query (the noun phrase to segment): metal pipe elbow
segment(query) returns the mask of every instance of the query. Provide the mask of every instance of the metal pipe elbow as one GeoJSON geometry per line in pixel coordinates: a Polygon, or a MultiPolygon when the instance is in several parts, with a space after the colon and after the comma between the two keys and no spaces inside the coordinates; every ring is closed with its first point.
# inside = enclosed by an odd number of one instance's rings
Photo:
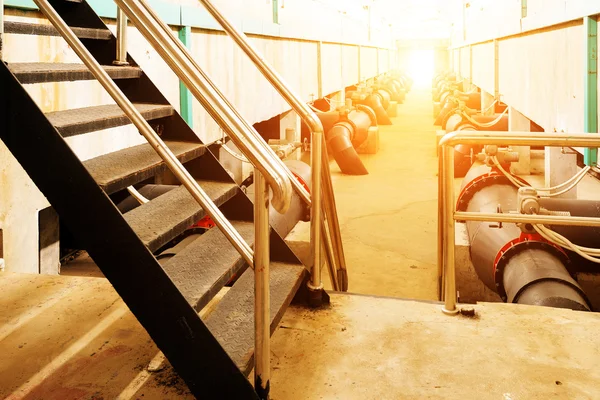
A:
{"type": "Polygon", "coordinates": [[[328,148],[334,157],[342,173],[352,175],[366,175],[368,172],[358,155],[352,144],[352,139],[354,135],[354,128],[349,122],[338,122],[332,129],[327,132],[326,136],[328,148]]]}

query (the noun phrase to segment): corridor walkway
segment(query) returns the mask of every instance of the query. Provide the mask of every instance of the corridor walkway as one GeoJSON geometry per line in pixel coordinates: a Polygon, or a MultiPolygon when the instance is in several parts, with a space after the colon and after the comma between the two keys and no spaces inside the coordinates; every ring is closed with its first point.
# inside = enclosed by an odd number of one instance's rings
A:
{"type": "Polygon", "coordinates": [[[437,158],[435,152],[435,128],[432,124],[432,105],[430,89],[413,89],[406,97],[406,102],[399,107],[399,113],[392,126],[381,126],[380,150],[377,154],[361,156],[370,174],[366,176],[343,176],[336,165],[332,164],[335,190],[349,272],[349,291],[355,293],[432,300],[437,299],[436,233],[437,227],[437,158]]]}

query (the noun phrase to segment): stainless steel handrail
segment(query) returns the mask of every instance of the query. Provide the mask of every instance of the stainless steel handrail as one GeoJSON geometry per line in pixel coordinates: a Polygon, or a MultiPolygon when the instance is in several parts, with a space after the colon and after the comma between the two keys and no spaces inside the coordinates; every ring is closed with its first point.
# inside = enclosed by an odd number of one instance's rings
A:
{"type": "MultiPolygon", "coordinates": [[[[312,200],[313,205],[324,204],[325,216],[330,231],[334,253],[331,258],[335,261],[339,269],[345,271],[346,267],[338,217],[335,205],[335,199],[327,155],[324,149],[324,136],[323,127],[318,117],[302,99],[290,89],[283,79],[254,48],[244,33],[240,31],[208,0],[198,0],[232,39],[252,61],[262,74],[288,103],[307,125],[311,131],[312,200]],[[324,189],[324,196],[320,191],[324,189]]],[[[311,276],[311,288],[316,289],[322,289],[320,274],[320,248],[321,234],[319,224],[321,224],[321,206],[311,206],[311,247],[313,254],[313,270],[311,276]]],[[[326,244],[326,250],[332,247],[326,244]]]]}
{"type": "Polygon", "coordinates": [[[168,167],[207,213],[249,265],[253,266],[254,252],[213,202],[167,146],[139,112],[77,37],[66,23],[54,9],[47,0],[33,0],[36,4],[92,73],[159,155],[168,167]]]}
{"type": "Polygon", "coordinates": [[[187,50],[164,23],[143,0],[115,0],[117,4],[137,27],[140,32],[156,50],[218,124],[230,137],[255,168],[255,199],[254,203],[255,237],[254,270],[255,288],[255,389],[261,398],[268,398],[270,375],[270,337],[269,236],[270,231],[269,220],[269,191],[265,181],[269,180],[271,185],[279,180],[287,184],[286,191],[281,193],[288,196],[286,207],[274,207],[281,212],[285,212],[291,198],[292,185],[285,166],[272,150],[263,140],[256,131],[237,111],[192,58],[187,50]],[[262,157],[256,157],[255,152],[262,157]]]}
{"type": "MultiPolygon", "coordinates": [[[[285,170],[292,183],[293,188],[302,199],[310,206],[311,202],[310,194],[308,192],[300,182],[295,178],[293,174],[281,160],[279,160],[282,166],[285,170]]],[[[169,27],[147,3],[143,0],[141,0],[140,4],[156,22],[166,34],[174,35],[169,27]]],[[[225,98],[223,98],[224,102],[227,103],[234,113],[245,122],[247,127],[251,132],[256,133],[256,137],[259,143],[270,150],[272,150],[249,123],[238,113],[236,108],[225,98]]],[[[180,40],[175,40],[173,41],[186,57],[197,69],[201,70],[202,69],[180,40]]],[[[210,80],[208,81],[215,90],[220,91],[210,80]]]]}
{"type": "Polygon", "coordinates": [[[217,90],[208,77],[203,71],[193,64],[177,44],[178,40],[171,31],[166,32],[159,26],[161,21],[153,18],[141,1],[133,0],[114,0],[117,4],[127,15],[153,47],[188,88],[194,96],[217,123],[230,137],[243,154],[247,157],[254,167],[258,168],[267,180],[273,192],[272,202],[275,209],[281,213],[285,213],[290,206],[292,190],[291,182],[279,159],[271,149],[262,145],[261,141],[256,139],[258,135],[253,128],[248,130],[248,124],[230,106],[221,92],[217,90]]]}
{"type": "Polygon", "coordinates": [[[450,315],[458,313],[457,303],[455,264],[455,220],[483,221],[515,223],[532,223],[585,226],[600,226],[600,218],[531,215],[521,214],[497,214],[466,212],[457,212],[455,207],[454,178],[454,146],[459,144],[480,145],[529,146],[564,147],[600,147],[600,135],[591,133],[571,133],[563,134],[549,133],[482,131],[459,131],[446,134],[439,142],[441,158],[438,169],[439,182],[438,193],[438,261],[442,275],[441,283],[444,294],[444,303],[443,312],[450,315]]]}

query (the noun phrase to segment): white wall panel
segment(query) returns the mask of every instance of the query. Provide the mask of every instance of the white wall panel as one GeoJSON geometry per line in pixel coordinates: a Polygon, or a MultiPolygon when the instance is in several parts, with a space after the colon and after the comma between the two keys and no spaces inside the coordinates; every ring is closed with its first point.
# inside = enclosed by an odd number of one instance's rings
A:
{"type": "Polygon", "coordinates": [[[584,71],[583,60],[583,26],[575,26],[567,28],[499,41],[499,90],[503,100],[549,131],[561,131],[580,132],[583,128],[583,75],[584,71]]]}
{"type": "MultiPolygon", "coordinates": [[[[329,94],[341,90],[341,88],[345,86],[343,80],[343,71],[342,64],[343,60],[342,51],[342,45],[336,44],[323,43],[321,49],[322,82],[323,87],[322,91],[323,95],[329,94]]],[[[355,58],[354,63],[358,62],[355,58]]]]}
{"type": "Polygon", "coordinates": [[[362,79],[366,79],[377,75],[378,48],[369,47],[362,47],[360,56],[361,68],[360,72],[362,79]]]}
{"type": "Polygon", "coordinates": [[[495,74],[494,67],[494,43],[489,42],[484,44],[480,44],[472,46],[472,55],[473,59],[472,63],[473,67],[472,75],[474,84],[489,93],[493,94],[495,89],[494,86],[495,74]]]}

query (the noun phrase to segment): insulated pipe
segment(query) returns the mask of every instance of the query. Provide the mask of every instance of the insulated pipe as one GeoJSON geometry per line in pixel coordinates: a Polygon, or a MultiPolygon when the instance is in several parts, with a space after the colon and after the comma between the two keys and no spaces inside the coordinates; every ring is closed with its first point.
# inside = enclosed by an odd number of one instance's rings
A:
{"type": "MultiPolygon", "coordinates": [[[[500,295],[503,300],[508,302],[582,310],[590,310],[585,294],[566,269],[570,261],[565,252],[536,235],[525,235],[515,224],[509,223],[499,224],[477,221],[466,221],[469,236],[471,259],[479,277],[486,286],[500,295]]],[[[500,172],[484,165],[470,170],[463,182],[457,205],[457,211],[492,213],[518,209],[517,198],[517,188],[500,172]]]]}

